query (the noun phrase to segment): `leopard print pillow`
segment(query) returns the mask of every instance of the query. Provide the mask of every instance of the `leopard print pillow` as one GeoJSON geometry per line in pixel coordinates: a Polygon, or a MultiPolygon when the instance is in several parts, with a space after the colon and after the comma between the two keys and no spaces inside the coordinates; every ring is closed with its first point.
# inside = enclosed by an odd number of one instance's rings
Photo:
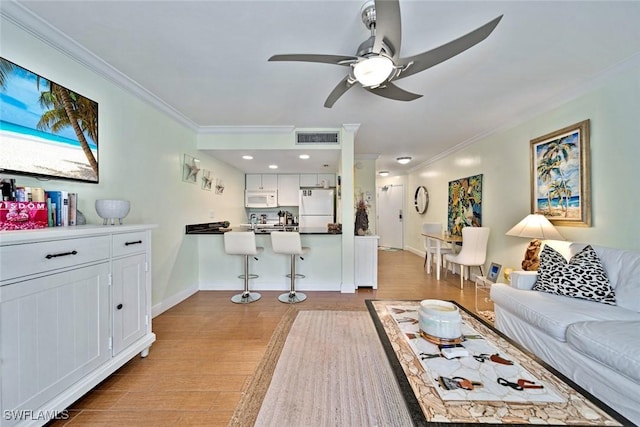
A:
{"type": "Polygon", "coordinates": [[[611,305],[616,305],[615,293],[611,286],[605,271],[593,248],[589,245],[572,257],[569,262],[559,253],[546,244],[540,255],[540,265],[536,282],[533,290],[559,295],[590,300],[611,305]]]}

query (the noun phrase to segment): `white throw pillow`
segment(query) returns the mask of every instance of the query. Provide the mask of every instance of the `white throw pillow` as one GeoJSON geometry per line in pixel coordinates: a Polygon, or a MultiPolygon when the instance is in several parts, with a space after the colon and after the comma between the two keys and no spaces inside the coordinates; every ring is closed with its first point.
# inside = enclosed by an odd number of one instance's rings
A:
{"type": "Polygon", "coordinates": [[[573,256],[569,262],[557,251],[547,245],[542,250],[540,256],[540,265],[536,283],[533,290],[571,297],[585,299],[612,305],[616,305],[615,293],[611,286],[605,271],[594,249],[589,245],[573,256]]]}

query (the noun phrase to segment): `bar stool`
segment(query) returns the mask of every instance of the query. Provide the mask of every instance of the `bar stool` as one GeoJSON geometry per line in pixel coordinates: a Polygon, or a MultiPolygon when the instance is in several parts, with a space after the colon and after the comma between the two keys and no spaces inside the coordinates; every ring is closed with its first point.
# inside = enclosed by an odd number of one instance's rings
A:
{"type": "Polygon", "coordinates": [[[301,246],[300,234],[296,232],[273,231],[271,235],[272,248],[274,253],[286,254],[291,256],[291,272],[286,276],[290,278],[290,291],[279,296],[279,301],[285,303],[296,303],[304,301],[307,297],[304,293],[296,292],[295,287],[295,278],[304,278],[305,276],[300,274],[296,274],[296,255],[303,259],[302,256],[309,252],[309,248],[301,246]]]}
{"type": "Polygon", "coordinates": [[[260,299],[261,295],[256,292],[250,292],[248,283],[249,279],[253,279],[260,276],[253,274],[249,274],[249,256],[253,256],[256,261],[257,255],[263,252],[264,248],[256,246],[255,234],[251,231],[245,232],[237,232],[229,231],[224,234],[224,244],[226,253],[232,255],[244,255],[244,274],[237,277],[244,279],[244,288],[241,294],[234,295],[231,299],[233,303],[250,303],[260,299]]]}

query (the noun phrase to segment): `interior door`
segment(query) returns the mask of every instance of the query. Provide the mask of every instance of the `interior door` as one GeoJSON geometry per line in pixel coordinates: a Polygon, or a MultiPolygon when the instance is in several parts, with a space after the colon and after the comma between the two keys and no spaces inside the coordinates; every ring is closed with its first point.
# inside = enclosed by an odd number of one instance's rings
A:
{"type": "Polygon", "coordinates": [[[403,243],[404,187],[401,183],[394,185],[388,185],[378,188],[378,198],[377,202],[378,212],[378,216],[379,246],[403,249],[403,243]]]}

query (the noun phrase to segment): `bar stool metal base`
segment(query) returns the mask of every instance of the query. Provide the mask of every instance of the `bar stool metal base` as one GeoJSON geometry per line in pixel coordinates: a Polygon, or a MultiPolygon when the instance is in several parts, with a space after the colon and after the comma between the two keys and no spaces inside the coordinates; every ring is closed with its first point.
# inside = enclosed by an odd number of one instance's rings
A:
{"type": "Polygon", "coordinates": [[[303,293],[293,291],[295,292],[289,292],[282,294],[278,297],[278,300],[283,303],[287,303],[292,304],[302,302],[307,299],[307,296],[303,293]]]}
{"type": "Polygon", "coordinates": [[[243,292],[243,293],[235,295],[231,298],[232,302],[240,304],[244,304],[254,302],[260,299],[262,295],[256,292],[243,292]]]}
{"type": "Polygon", "coordinates": [[[256,292],[249,292],[249,279],[254,279],[260,277],[255,274],[249,274],[249,255],[244,255],[244,274],[237,276],[242,279],[244,283],[243,292],[240,294],[234,295],[231,299],[232,302],[240,304],[252,303],[260,299],[262,295],[256,292]]]}

